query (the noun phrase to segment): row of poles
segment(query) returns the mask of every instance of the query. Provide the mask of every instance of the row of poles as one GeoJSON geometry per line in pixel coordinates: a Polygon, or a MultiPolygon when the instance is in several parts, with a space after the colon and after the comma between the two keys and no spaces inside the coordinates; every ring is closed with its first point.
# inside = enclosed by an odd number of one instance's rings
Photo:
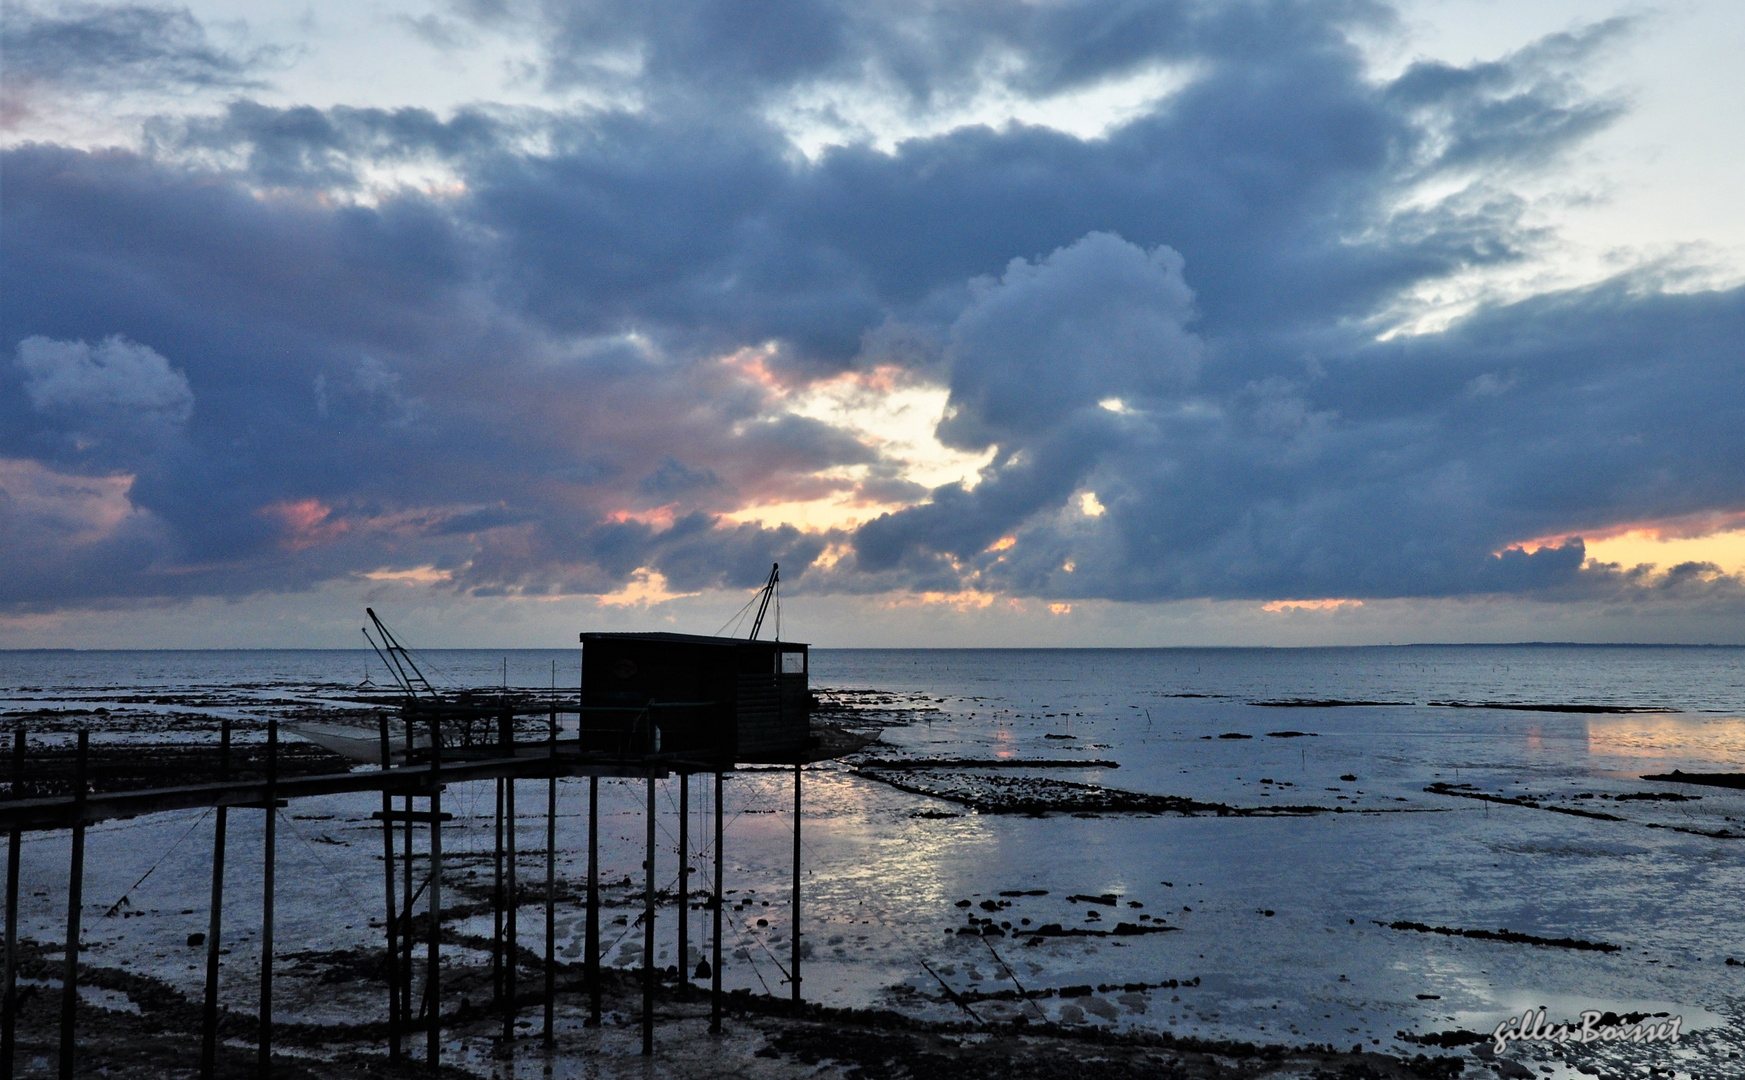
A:
{"type": "MultiPolygon", "coordinates": [[[[406,794],[398,810],[384,785],[381,810],[371,815],[383,824],[390,1059],[398,1063],[406,1053],[402,1037],[422,1025],[426,1036],[425,1061],[432,1074],[440,1068],[442,822],[453,817],[441,810],[442,764],[440,724],[434,718],[426,794],[406,794]],[[415,1017],[413,1006],[413,904],[428,891],[425,982],[415,1017]],[[422,887],[415,888],[413,861],[414,825],[427,825],[430,874],[422,887]],[[398,879],[394,824],[404,825],[398,879]],[[426,810],[414,810],[414,797],[426,798],[426,810]]],[[[515,846],[515,780],[497,779],[494,903],[493,990],[503,1009],[502,1047],[512,1047],[519,1013],[516,969],[518,893],[515,846]]],[[[60,1014],[59,1078],[72,1080],[75,1066],[85,829],[83,814],[89,783],[89,733],[76,734],[67,927],[60,1014]]],[[[265,799],[239,807],[264,809],[260,983],[256,1075],[271,1076],[276,835],[278,765],[278,724],[267,725],[265,799]]],[[[215,1075],[220,1013],[218,1002],[228,804],[216,805],[203,1009],[200,1077],[215,1075]]],[[[12,1080],[16,1050],[18,914],[22,829],[9,833],[5,905],[4,986],[0,1009],[0,1080],[12,1080]]],[[[670,763],[648,761],[641,1051],[654,1053],[654,1000],[659,977],[655,962],[657,777],[670,763]]],[[[554,708],[550,722],[545,871],[544,1047],[554,1046],[556,885],[557,715],[554,708]]],[[[590,774],[584,980],[589,997],[588,1026],[598,1026],[602,1012],[599,945],[598,774],[590,774]]],[[[714,769],[714,863],[710,1033],[722,1031],[722,957],[724,897],[724,771],[714,769]]],[[[689,772],[678,768],[679,788],[678,961],[681,980],[689,984],[689,772]]],[[[794,816],[790,985],[793,1002],[800,1003],[801,765],[794,765],[794,816]]],[[[26,733],[20,727],[14,733],[11,775],[13,800],[24,790],[26,733]]],[[[219,758],[220,781],[231,780],[231,720],[222,721],[219,758]]],[[[499,744],[507,757],[515,756],[512,715],[502,715],[499,744]]],[[[384,773],[389,769],[391,741],[388,719],[382,717],[379,734],[384,773]]],[[[405,744],[410,752],[414,734],[408,721],[405,744]]],[[[624,775],[622,762],[609,774],[624,775]]]]}

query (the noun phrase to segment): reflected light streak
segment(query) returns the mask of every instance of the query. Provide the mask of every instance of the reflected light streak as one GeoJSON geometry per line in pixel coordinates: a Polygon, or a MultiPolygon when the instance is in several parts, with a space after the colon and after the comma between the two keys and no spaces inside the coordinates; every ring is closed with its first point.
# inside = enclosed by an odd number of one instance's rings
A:
{"type": "Polygon", "coordinates": [[[1587,742],[1589,755],[1630,760],[1657,761],[1676,760],[1719,765],[1734,769],[1745,767],[1745,718],[1680,715],[1594,717],[1587,720],[1587,742]]]}

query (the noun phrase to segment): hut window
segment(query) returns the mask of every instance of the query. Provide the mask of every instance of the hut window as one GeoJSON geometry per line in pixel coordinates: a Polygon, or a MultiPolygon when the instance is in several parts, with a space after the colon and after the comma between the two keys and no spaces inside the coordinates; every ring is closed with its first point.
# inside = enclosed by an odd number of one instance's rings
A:
{"type": "Polygon", "coordinates": [[[780,671],[785,674],[806,674],[806,654],[802,652],[784,652],[780,654],[781,660],[780,671]]]}

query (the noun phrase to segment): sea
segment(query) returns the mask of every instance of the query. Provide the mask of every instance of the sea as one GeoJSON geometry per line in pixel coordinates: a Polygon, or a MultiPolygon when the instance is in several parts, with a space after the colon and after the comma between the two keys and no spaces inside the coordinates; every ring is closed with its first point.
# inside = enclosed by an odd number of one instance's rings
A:
{"type": "MultiPolygon", "coordinates": [[[[1592,1013],[1679,1020],[1677,1043],[1510,1044],[1504,1055],[1547,1077],[1670,1070],[1695,1076],[1745,1077],[1745,791],[1643,778],[1674,773],[1745,773],[1745,648],[1518,645],[1276,649],[812,650],[810,686],[835,717],[880,735],[860,756],[809,766],[800,777],[801,990],[812,1001],[986,1027],[1026,1019],[1197,1039],[1483,1056],[1498,1025],[1543,1008],[1550,1024],[1592,1013]]],[[[85,726],[95,739],[209,740],[224,717],[258,739],[260,722],[390,684],[369,651],[0,651],[0,717],[51,743],[85,726]]],[[[197,995],[202,955],[186,941],[207,925],[212,813],[189,811],[100,824],[88,831],[84,924],[93,964],[122,965],[197,995]]],[[[370,795],[302,800],[279,812],[277,932],[281,956],[381,947],[381,841],[370,795]]],[[[789,993],[794,829],[792,769],[730,773],[723,786],[726,985],[785,997],[789,993]]],[[[691,969],[710,949],[701,893],[713,876],[713,783],[688,787],[684,853],[693,896],[679,903],[679,781],[657,781],[657,876],[669,893],[657,923],[658,963],[691,969]],[[687,920],[689,955],[678,956],[679,916],[687,920]]],[[[642,964],[639,887],[650,790],[642,780],[599,782],[606,963],[642,964]]],[[[433,684],[574,691],[579,650],[432,650],[417,654],[433,684]]],[[[226,1003],[250,1009],[263,813],[230,815],[226,1003]]],[[[68,837],[43,832],[25,840],[22,932],[45,942],[64,936],[68,837]]],[[[452,874],[488,875],[494,790],[482,783],[451,788],[444,839],[452,874]]],[[[350,1022],[386,1010],[385,993],[294,987],[279,1002],[287,1021],[350,1022]]],[[[586,879],[587,780],[559,783],[558,875],[571,884],[586,879]]],[[[544,874],[545,781],[519,784],[517,828],[524,880],[544,874]]],[[[579,962],[583,912],[570,893],[555,924],[559,956],[579,962]]],[[[522,946],[543,950],[543,915],[532,900],[519,923],[522,946]]],[[[460,930],[489,936],[490,914],[471,915],[460,930]]]]}

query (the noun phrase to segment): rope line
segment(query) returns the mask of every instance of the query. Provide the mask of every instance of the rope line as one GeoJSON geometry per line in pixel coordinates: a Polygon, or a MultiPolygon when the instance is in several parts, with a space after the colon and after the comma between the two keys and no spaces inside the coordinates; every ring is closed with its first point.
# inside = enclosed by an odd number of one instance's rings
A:
{"type": "MultiPolygon", "coordinates": [[[[753,954],[747,948],[746,957],[766,995],[773,996],[773,992],[764,978],[753,954]]],[[[732,920],[727,920],[729,925],[734,927],[738,934],[738,938],[741,943],[745,943],[749,936],[743,928],[734,924],[732,920]]]]}
{"type": "Polygon", "coordinates": [[[105,913],[104,917],[114,917],[124,903],[130,905],[129,896],[154,873],[158,866],[174,852],[210,815],[213,808],[207,808],[189,827],[122,895],[105,913]]]}
{"type": "MultiPolygon", "coordinates": [[[[785,981],[791,981],[791,977],[786,969],[769,949],[767,943],[757,936],[750,933],[749,926],[735,926],[740,932],[741,941],[748,939],[758,944],[769,957],[770,961],[782,972],[785,981]]],[[[724,909],[724,918],[726,913],[724,909]]]]}
{"type": "Polygon", "coordinates": [[[360,901],[345,879],[339,876],[326,862],[315,847],[295,824],[295,819],[275,809],[276,816],[286,824],[292,834],[306,847],[313,858],[346,895],[350,901],[366,914],[372,909],[360,901]]]}
{"type": "Polygon", "coordinates": [[[748,615],[753,604],[757,602],[764,590],[760,586],[743,607],[726,621],[716,632],[714,636],[729,636],[727,632],[730,625],[733,625],[733,634],[738,632],[738,624],[743,623],[744,618],[748,615]]]}

